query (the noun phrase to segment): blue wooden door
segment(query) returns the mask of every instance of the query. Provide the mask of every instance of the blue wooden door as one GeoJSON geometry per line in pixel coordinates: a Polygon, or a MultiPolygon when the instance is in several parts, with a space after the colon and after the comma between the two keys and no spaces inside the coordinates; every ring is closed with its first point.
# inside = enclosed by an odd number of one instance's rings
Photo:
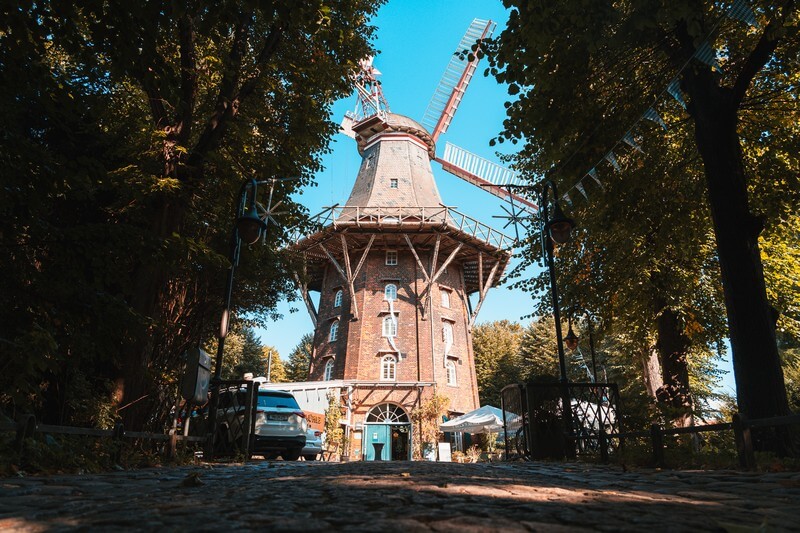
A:
{"type": "Polygon", "coordinates": [[[381,451],[381,460],[390,460],[391,456],[391,426],[384,424],[369,424],[365,425],[364,444],[365,449],[364,454],[365,460],[370,461],[374,460],[375,455],[373,443],[383,443],[383,447],[381,451]]]}

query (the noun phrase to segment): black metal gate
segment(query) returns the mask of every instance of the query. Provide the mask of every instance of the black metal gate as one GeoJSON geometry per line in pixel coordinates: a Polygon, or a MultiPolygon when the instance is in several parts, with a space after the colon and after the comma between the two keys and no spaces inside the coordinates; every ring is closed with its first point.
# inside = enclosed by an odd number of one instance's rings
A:
{"type": "Polygon", "coordinates": [[[501,390],[505,429],[506,457],[511,458],[537,459],[573,457],[577,455],[599,455],[604,461],[616,445],[606,435],[619,432],[619,396],[617,384],[612,383],[528,383],[510,385],[501,390]],[[564,397],[569,398],[570,408],[569,413],[563,410],[564,397]]]}
{"type": "Polygon", "coordinates": [[[255,427],[259,383],[251,381],[219,381],[217,390],[212,390],[212,395],[206,418],[208,422],[207,429],[207,443],[204,458],[209,459],[242,455],[245,460],[249,459],[255,427]]]}

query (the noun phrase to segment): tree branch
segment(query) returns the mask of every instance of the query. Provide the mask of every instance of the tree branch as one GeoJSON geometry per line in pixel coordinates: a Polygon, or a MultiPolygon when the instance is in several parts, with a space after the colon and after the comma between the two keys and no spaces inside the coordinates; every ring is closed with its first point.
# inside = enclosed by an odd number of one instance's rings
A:
{"type": "Polygon", "coordinates": [[[780,16],[770,21],[756,46],[746,60],[731,90],[731,102],[735,108],[739,107],[754,77],[762,70],[773,54],[780,39],[777,35],[777,30],[785,22],[793,8],[795,0],[788,0],[784,6],[780,16]]]}
{"type": "Polygon", "coordinates": [[[255,73],[246,80],[242,85],[238,87],[241,71],[242,56],[250,18],[248,17],[245,24],[241,24],[237,31],[226,72],[220,87],[216,110],[207,122],[203,132],[193,150],[189,162],[193,165],[199,163],[221,140],[226,124],[236,115],[241,104],[255,89],[263,71],[263,67],[272,57],[277,50],[283,31],[282,27],[278,25],[272,26],[265,40],[264,45],[256,60],[255,73]]]}

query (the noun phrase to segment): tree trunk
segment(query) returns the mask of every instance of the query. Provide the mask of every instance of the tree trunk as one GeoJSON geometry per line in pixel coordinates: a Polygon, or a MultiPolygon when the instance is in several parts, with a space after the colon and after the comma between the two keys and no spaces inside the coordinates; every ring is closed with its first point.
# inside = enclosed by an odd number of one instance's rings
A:
{"type": "MultiPolygon", "coordinates": [[[[128,334],[128,338],[121,349],[120,375],[117,381],[117,394],[121,395],[120,409],[119,413],[126,428],[133,430],[143,429],[153,413],[158,411],[158,407],[151,403],[159,401],[154,395],[152,370],[152,364],[156,357],[157,346],[163,346],[158,338],[162,333],[163,321],[161,315],[161,308],[168,295],[168,274],[164,262],[144,257],[134,273],[134,290],[130,300],[130,307],[149,324],[128,334]]],[[[150,230],[158,241],[158,246],[163,246],[166,239],[179,231],[186,213],[186,201],[159,198],[154,201],[150,230]]],[[[166,163],[166,168],[170,168],[175,163],[171,161],[166,163]]],[[[168,332],[174,336],[177,332],[168,332]]]]}
{"type": "MultiPolygon", "coordinates": [[[[704,163],[709,202],[714,226],[728,321],[738,405],[741,412],[751,419],[785,415],[789,412],[782,369],[776,343],[773,313],[768,303],[758,241],[763,221],[750,213],[743,164],[743,158],[737,130],[737,111],[731,103],[730,90],[718,87],[711,72],[706,70],[698,72],[687,71],[683,85],[691,100],[688,110],[694,119],[697,145],[704,163]]],[[[788,450],[775,438],[761,438],[756,444],[759,449],[784,453],[788,450]]]]}
{"type": "Polygon", "coordinates": [[[658,337],[656,346],[659,353],[663,378],[663,384],[656,392],[660,404],[667,408],[668,413],[675,427],[687,427],[693,425],[693,401],[689,385],[689,373],[687,356],[690,345],[690,340],[685,334],[677,313],[673,309],[666,308],[661,310],[656,320],[658,337]]]}
{"type": "Polygon", "coordinates": [[[663,385],[663,381],[661,375],[661,369],[657,349],[647,347],[640,352],[640,357],[642,365],[644,382],[647,393],[653,402],[657,402],[657,392],[663,385]]]}

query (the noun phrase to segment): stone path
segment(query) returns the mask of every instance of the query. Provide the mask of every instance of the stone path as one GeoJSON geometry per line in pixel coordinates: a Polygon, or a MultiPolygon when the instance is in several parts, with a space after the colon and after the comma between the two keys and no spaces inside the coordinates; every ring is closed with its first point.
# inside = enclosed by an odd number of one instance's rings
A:
{"type": "Polygon", "coordinates": [[[570,464],[518,463],[510,464],[396,463],[367,463],[255,462],[245,465],[222,465],[155,469],[82,476],[75,475],[0,479],[0,531],[127,530],[229,531],[242,529],[280,531],[429,531],[462,533],[496,531],[800,531],[800,473],[757,474],[728,471],[622,471],[619,467],[570,464]]]}

